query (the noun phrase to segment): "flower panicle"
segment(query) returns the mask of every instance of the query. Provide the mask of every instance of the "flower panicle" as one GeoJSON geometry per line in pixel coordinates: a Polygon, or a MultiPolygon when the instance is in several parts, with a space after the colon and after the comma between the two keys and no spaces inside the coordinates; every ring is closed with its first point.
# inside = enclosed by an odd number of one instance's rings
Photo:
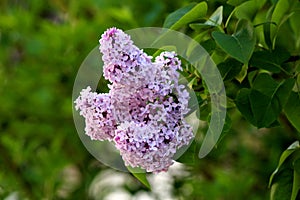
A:
{"type": "Polygon", "coordinates": [[[166,171],[172,165],[174,156],[178,148],[189,144],[193,137],[192,127],[184,120],[185,115],[188,111],[188,106],[189,94],[183,85],[178,83],[179,75],[178,70],[182,70],[180,61],[175,52],[162,52],[152,63],[151,57],[134,45],[130,37],[121,30],[113,27],[109,29],[103,34],[100,40],[100,50],[104,64],[103,69],[104,77],[111,82],[109,94],[99,94],[92,92],[90,87],[84,88],[75,102],[75,107],[85,119],[86,126],[85,130],[87,135],[96,140],[108,140],[113,142],[119,151],[126,165],[133,167],[141,167],[147,171],[156,173],[166,171]]]}

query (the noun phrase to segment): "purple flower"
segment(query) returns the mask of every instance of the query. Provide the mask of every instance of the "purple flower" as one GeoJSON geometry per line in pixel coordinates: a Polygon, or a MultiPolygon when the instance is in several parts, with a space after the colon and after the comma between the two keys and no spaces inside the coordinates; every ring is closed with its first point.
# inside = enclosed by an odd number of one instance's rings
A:
{"type": "MultiPolygon", "coordinates": [[[[103,34],[101,39],[99,40],[100,44],[100,50],[103,55],[102,58],[104,62],[104,77],[113,83],[117,83],[122,82],[124,76],[128,77],[132,76],[132,73],[135,74],[141,70],[143,66],[147,65],[151,65],[151,57],[147,55],[141,50],[133,44],[133,41],[131,40],[129,35],[125,34],[122,30],[114,28],[110,28],[103,34]]],[[[125,78],[124,83],[129,82],[125,78]]]]}
{"type": "Polygon", "coordinates": [[[75,102],[76,108],[85,119],[86,125],[85,133],[93,139],[100,140],[112,140],[119,151],[126,165],[133,167],[140,167],[144,169],[148,172],[155,172],[167,171],[169,167],[173,162],[173,158],[178,148],[189,144],[193,136],[192,129],[190,125],[185,122],[185,114],[189,111],[188,107],[189,95],[184,85],[178,84],[179,74],[178,70],[182,70],[180,61],[175,52],[163,52],[152,62],[151,57],[134,45],[129,35],[125,34],[122,30],[114,28],[109,28],[102,36],[100,40],[100,50],[103,55],[104,67],[103,66],[104,77],[112,83],[109,87],[111,91],[107,94],[99,94],[92,92],[90,87],[83,90],[75,102]]]}
{"type": "Polygon", "coordinates": [[[114,132],[116,128],[116,122],[114,118],[113,108],[111,105],[111,99],[109,94],[98,94],[94,92],[91,92],[91,88],[87,86],[87,88],[82,90],[79,97],[75,100],[75,106],[76,110],[80,110],[80,115],[82,115],[85,119],[86,126],[85,129],[86,134],[92,138],[90,139],[97,140],[112,140],[114,136],[114,132]]]}

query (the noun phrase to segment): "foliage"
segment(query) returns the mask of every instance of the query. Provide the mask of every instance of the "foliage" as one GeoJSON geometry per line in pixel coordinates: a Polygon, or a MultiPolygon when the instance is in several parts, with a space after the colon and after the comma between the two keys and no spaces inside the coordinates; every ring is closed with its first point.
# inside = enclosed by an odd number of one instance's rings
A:
{"type": "MultiPolygon", "coordinates": [[[[229,1],[218,8],[214,12],[209,18],[197,18],[193,22],[186,20],[183,12],[184,8],[178,10],[169,15],[166,20],[168,22],[175,19],[183,24],[188,24],[194,31],[188,33],[193,37],[201,44],[207,41],[210,43],[209,47],[204,46],[209,52],[213,59],[217,64],[224,81],[226,89],[231,88],[227,93],[228,99],[234,104],[227,108],[229,112],[237,109],[248,122],[258,128],[282,127],[287,126],[291,127],[295,139],[299,139],[299,133],[300,111],[299,107],[300,97],[299,84],[296,80],[299,75],[300,51],[297,38],[298,32],[294,25],[294,18],[299,13],[300,3],[296,1],[287,1],[281,0],[273,2],[251,0],[246,2],[236,1],[229,1]],[[294,36],[288,38],[289,42],[282,36],[288,33],[294,36]],[[229,15],[222,13],[223,7],[227,8],[229,15]],[[178,20],[178,13],[182,16],[178,20]],[[213,49],[209,48],[213,45],[213,49]]],[[[296,170],[298,161],[296,159],[292,162],[294,167],[294,173],[279,175],[277,180],[278,184],[272,186],[272,194],[271,199],[283,199],[282,194],[288,199],[296,199],[299,189],[299,175],[296,170]],[[293,184],[289,184],[291,180],[295,180],[293,184]]],[[[201,99],[200,106],[205,106],[205,102],[211,101],[206,87],[197,87],[197,83],[202,82],[201,77],[197,80],[187,73],[190,80],[196,91],[200,93],[201,99]]],[[[207,6],[202,2],[195,6],[202,6],[205,11],[207,6]]],[[[193,7],[185,12],[192,16],[193,7]]],[[[187,27],[181,26],[182,31],[188,31],[187,27]]],[[[205,120],[202,115],[202,120],[209,121],[209,114],[205,120]]],[[[177,29],[180,27],[166,26],[172,28],[177,29]]],[[[280,168],[282,160],[277,168],[280,168]]],[[[273,183],[271,177],[270,184],[273,183]]]]}
{"type": "MultiPolygon", "coordinates": [[[[206,157],[200,160],[198,154],[210,116],[211,97],[201,77],[190,65],[184,66],[189,85],[195,90],[199,100],[201,127],[192,145],[178,161],[184,163],[189,174],[183,178],[174,174],[172,195],[179,199],[243,199],[292,199],[299,198],[300,178],[299,149],[300,129],[300,31],[298,23],[300,12],[300,3],[296,0],[217,0],[192,3],[185,1],[148,1],[126,0],[121,2],[88,0],[84,1],[11,1],[5,0],[0,2],[0,125],[1,129],[0,144],[0,199],[4,198],[17,192],[20,199],[85,199],[89,198],[98,199],[90,191],[99,174],[104,173],[107,167],[99,163],[87,152],[77,136],[72,117],[71,91],[78,67],[89,51],[95,47],[100,36],[106,28],[114,26],[124,29],[149,26],[162,26],[183,32],[193,38],[203,46],[217,65],[224,81],[227,97],[227,107],[226,127],[215,149],[206,157]],[[267,189],[269,176],[271,189],[267,189]]],[[[129,194],[134,195],[141,191],[151,192],[132,177],[122,186],[129,194]]],[[[144,174],[133,173],[138,179],[147,184],[144,174]]]]}

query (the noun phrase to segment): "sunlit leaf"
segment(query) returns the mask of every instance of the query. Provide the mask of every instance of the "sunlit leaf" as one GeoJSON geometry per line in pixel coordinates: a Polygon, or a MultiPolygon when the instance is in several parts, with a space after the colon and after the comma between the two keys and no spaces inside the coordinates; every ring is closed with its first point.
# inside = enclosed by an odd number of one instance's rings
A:
{"type": "Polygon", "coordinates": [[[206,22],[202,23],[196,23],[190,24],[190,26],[192,29],[200,31],[201,30],[205,28],[208,28],[217,26],[221,25],[223,18],[223,6],[219,6],[215,11],[209,18],[206,22]]]}
{"type": "Polygon", "coordinates": [[[266,0],[252,0],[245,2],[237,7],[236,8],[235,14],[238,19],[246,19],[252,21],[256,15],[258,11],[266,2],[266,0]]]}
{"type": "Polygon", "coordinates": [[[127,166],[127,168],[131,174],[135,177],[145,186],[149,189],[151,189],[151,186],[147,179],[145,171],[141,169],[137,168],[133,168],[129,166],[127,166]]]}
{"type": "Polygon", "coordinates": [[[169,28],[173,30],[176,30],[189,23],[202,18],[205,17],[207,10],[207,3],[205,2],[200,2],[202,3],[194,4],[194,3],[180,9],[170,14],[166,19],[163,26],[165,28],[169,28]]]}
{"type": "Polygon", "coordinates": [[[297,150],[299,150],[300,148],[299,141],[297,141],[292,144],[282,153],[278,163],[277,167],[270,177],[269,182],[269,187],[270,187],[273,181],[274,177],[278,172],[280,168],[288,157],[297,150]]]}

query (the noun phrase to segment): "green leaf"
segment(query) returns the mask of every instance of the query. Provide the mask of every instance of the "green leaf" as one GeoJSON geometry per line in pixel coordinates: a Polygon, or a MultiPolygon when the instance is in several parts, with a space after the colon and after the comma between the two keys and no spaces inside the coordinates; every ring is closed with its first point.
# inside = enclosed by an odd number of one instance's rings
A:
{"type": "Polygon", "coordinates": [[[292,14],[290,11],[290,10],[294,5],[294,3],[298,3],[294,0],[279,0],[276,4],[274,10],[272,14],[271,21],[276,23],[278,25],[276,26],[270,26],[270,35],[273,47],[274,49],[277,33],[278,31],[281,26],[292,14]]]}
{"type": "Polygon", "coordinates": [[[167,16],[163,26],[165,28],[169,28],[173,30],[176,30],[189,23],[205,17],[205,16],[207,12],[207,4],[206,2],[202,2],[195,5],[195,3],[190,4],[187,6],[179,9],[167,16]]]}
{"type": "Polygon", "coordinates": [[[204,23],[194,23],[189,25],[191,29],[195,30],[196,31],[201,31],[205,29],[209,29],[214,27],[216,26],[212,26],[204,23]]]}
{"type": "Polygon", "coordinates": [[[213,49],[214,51],[216,47],[216,44],[214,40],[213,39],[209,39],[207,40],[200,43],[200,44],[209,54],[212,53],[213,49]]]}
{"type": "Polygon", "coordinates": [[[216,26],[221,25],[223,18],[223,6],[219,6],[221,7],[218,7],[210,17],[205,23],[207,25],[216,26]]]}
{"type": "Polygon", "coordinates": [[[129,166],[127,166],[128,171],[132,173],[131,174],[135,177],[145,186],[149,189],[151,189],[151,186],[147,179],[145,171],[139,168],[133,168],[129,166]]]}
{"type": "Polygon", "coordinates": [[[209,28],[221,25],[223,18],[223,6],[219,6],[215,11],[209,18],[206,22],[202,23],[198,23],[190,24],[190,27],[194,30],[199,31],[205,28],[209,28]]]}
{"type": "Polygon", "coordinates": [[[251,107],[255,121],[255,125],[259,128],[265,127],[269,127],[271,126],[273,122],[275,122],[277,118],[280,113],[281,109],[280,110],[280,105],[277,99],[274,99],[273,96],[271,98],[260,92],[256,90],[251,90],[249,97],[250,101],[251,107]]]}
{"type": "Polygon", "coordinates": [[[224,81],[228,80],[232,80],[234,77],[238,75],[242,68],[243,65],[244,64],[234,59],[227,59],[226,61],[221,63],[217,66],[224,81]]]}
{"type": "Polygon", "coordinates": [[[245,2],[237,7],[236,8],[235,14],[238,19],[246,19],[252,21],[253,21],[258,11],[266,2],[266,0],[252,0],[245,2]]]}
{"type": "Polygon", "coordinates": [[[278,163],[277,167],[270,177],[269,182],[269,187],[270,187],[276,174],[277,174],[280,168],[285,161],[291,154],[295,152],[295,151],[300,149],[299,141],[296,141],[292,144],[282,153],[278,163]]]}
{"type": "Polygon", "coordinates": [[[272,185],[271,190],[271,195],[270,199],[273,200],[290,200],[292,192],[293,173],[293,170],[289,169],[286,169],[278,175],[276,182],[272,185]]]}
{"type": "Polygon", "coordinates": [[[247,77],[248,79],[248,81],[251,87],[253,86],[253,84],[254,80],[258,73],[258,70],[253,71],[249,72],[247,77]]]}
{"type": "Polygon", "coordinates": [[[264,31],[264,38],[266,45],[270,48],[268,49],[272,49],[272,45],[271,32],[271,26],[273,26],[277,25],[276,23],[271,21],[273,11],[275,7],[276,6],[272,6],[268,11],[267,13],[266,20],[267,22],[271,22],[269,23],[264,23],[263,27],[264,31]]]}
{"type": "Polygon", "coordinates": [[[235,101],[238,109],[242,114],[250,123],[255,125],[256,124],[250,102],[250,98],[249,98],[251,90],[247,88],[242,88],[238,93],[238,94],[235,101]]]}
{"type": "Polygon", "coordinates": [[[299,73],[296,78],[295,84],[293,88],[293,91],[296,92],[300,92],[300,73],[299,73]]]}
{"type": "Polygon", "coordinates": [[[187,151],[183,152],[185,153],[181,155],[176,161],[182,163],[190,165],[193,165],[195,163],[196,153],[196,149],[197,145],[194,139],[193,141],[187,150],[187,151]]]}
{"type": "Polygon", "coordinates": [[[266,50],[254,52],[251,58],[250,63],[253,66],[258,68],[267,70],[271,72],[278,73],[285,71],[281,66],[290,56],[290,55],[287,50],[281,49],[275,49],[275,50],[271,52],[266,50]]]}
{"type": "Polygon", "coordinates": [[[292,195],[291,200],[296,200],[297,196],[298,192],[299,194],[300,188],[300,159],[296,159],[298,160],[295,160],[293,164],[294,166],[294,173],[293,184],[292,195]]]}
{"type": "Polygon", "coordinates": [[[278,84],[269,74],[265,73],[260,73],[256,78],[254,82],[253,81],[253,85],[252,89],[254,89],[260,92],[269,97],[273,97],[272,96],[276,90],[278,86],[278,84]],[[269,87],[264,87],[267,85],[269,87]]]}
{"type": "Polygon", "coordinates": [[[294,12],[292,16],[291,16],[289,20],[290,24],[290,25],[295,36],[296,43],[295,46],[298,51],[299,51],[300,47],[300,28],[299,24],[300,14],[300,3],[298,3],[297,6],[297,11],[294,12]]]}
{"type": "Polygon", "coordinates": [[[277,82],[273,80],[271,76],[265,73],[260,73],[256,78],[251,89],[242,89],[238,94],[236,100],[237,107],[245,118],[251,123],[259,128],[266,127],[272,127],[279,124],[276,121],[282,109],[285,104],[294,84],[294,79],[288,79],[278,84],[277,82]],[[268,85],[268,87],[264,86],[268,85]]]}
{"type": "Polygon", "coordinates": [[[292,78],[288,78],[290,79],[287,79],[283,82],[282,82],[277,91],[276,96],[278,98],[282,108],[284,108],[289,97],[291,92],[292,92],[292,89],[295,83],[295,80],[292,78]]]}
{"type": "Polygon", "coordinates": [[[253,52],[255,44],[255,39],[253,27],[249,21],[245,20],[240,20],[237,25],[235,33],[232,35],[228,35],[224,33],[220,32],[213,32],[212,35],[213,37],[221,48],[222,49],[231,56],[241,62],[247,64],[253,52]]]}
{"type": "Polygon", "coordinates": [[[284,17],[284,15],[288,12],[290,5],[289,0],[279,0],[276,4],[274,11],[272,15],[272,20],[270,21],[277,23],[275,24],[280,24],[280,23],[284,17]]]}
{"type": "Polygon", "coordinates": [[[235,77],[237,81],[238,80],[240,83],[246,78],[248,69],[248,64],[244,64],[242,67],[242,68],[239,73],[239,75],[238,73],[235,77]]]}
{"type": "Polygon", "coordinates": [[[300,131],[300,100],[299,93],[293,92],[291,92],[286,104],[285,103],[284,111],[288,119],[292,125],[296,128],[299,133],[300,131]]]}

